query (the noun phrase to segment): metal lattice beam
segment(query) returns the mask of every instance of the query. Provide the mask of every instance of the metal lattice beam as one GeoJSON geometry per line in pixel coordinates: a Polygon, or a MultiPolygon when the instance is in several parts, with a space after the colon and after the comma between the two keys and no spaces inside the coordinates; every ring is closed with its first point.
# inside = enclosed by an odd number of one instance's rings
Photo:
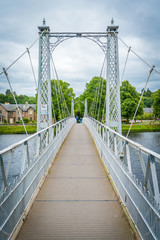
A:
{"type": "Polygon", "coordinates": [[[107,59],[107,79],[106,102],[106,124],[117,132],[121,134],[121,120],[120,97],[120,92],[119,71],[118,48],[118,43],[117,34],[118,26],[114,26],[113,22],[112,20],[112,25],[108,27],[106,32],[58,32],[52,33],[49,28],[45,24],[44,20],[43,26],[39,27],[40,33],[39,64],[39,75],[38,98],[38,108],[37,127],[37,131],[52,124],[51,99],[51,94],[50,71],[50,51],[54,51],[57,46],[64,41],[71,38],[85,38],[93,41],[100,46],[100,47],[106,55],[107,59]],[[42,106],[44,106],[44,113],[42,107],[42,106]]]}
{"type": "Polygon", "coordinates": [[[44,20],[43,25],[44,26],[38,27],[40,31],[39,34],[39,69],[38,88],[38,100],[37,119],[37,131],[41,131],[40,130],[49,126],[52,124],[52,118],[51,99],[51,90],[50,71],[50,58],[49,41],[49,37],[50,31],[49,27],[45,25],[45,21],[44,20]]]}
{"type": "Polygon", "coordinates": [[[94,42],[98,45],[99,45],[101,49],[102,49],[104,53],[106,53],[107,45],[107,32],[56,32],[54,33],[50,33],[50,38],[52,38],[54,39],[53,42],[50,43],[50,47],[51,51],[54,51],[57,46],[64,41],[69,39],[72,38],[85,38],[90,40],[94,42]]]}
{"type": "Polygon", "coordinates": [[[121,128],[121,117],[120,96],[120,89],[119,70],[119,66],[118,45],[118,41],[117,34],[118,26],[117,26],[111,25],[113,26],[108,26],[107,31],[107,79],[106,100],[106,125],[111,128],[115,130],[117,132],[121,134],[122,133],[121,128]]]}

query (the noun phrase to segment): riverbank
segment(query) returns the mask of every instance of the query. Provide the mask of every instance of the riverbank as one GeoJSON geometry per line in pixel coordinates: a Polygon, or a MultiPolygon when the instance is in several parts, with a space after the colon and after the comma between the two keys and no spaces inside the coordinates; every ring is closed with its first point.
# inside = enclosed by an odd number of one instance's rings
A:
{"type": "MultiPolygon", "coordinates": [[[[138,132],[160,132],[160,124],[134,124],[131,129],[131,133],[138,132]]],[[[25,131],[23,126],[21,125],[16,125],[18,126],[12,125],[2,125],[4,126],[0,126],[0,134],[25,134],[25,131]]],[[[28,134],[34,134],[36,131],[36,125],[26,125],[26,127],[28,134]]],[[[122,132],[124,133],[128,132],[130,125],[126,124],[122,124],[122,132]]]]}
{"type": "MultiPolygon", "coordinates": [[[[132,133],[137,132],[160,132],[160,124],[133,124],[130,132],[132,133]]],[[[122,132],[128,132],[130,125],[128,124],[122,124],[122,132]]]]}
{"type": "MultiPolygon", "coordinates": [[[[4,126],[5,125],[1,126],[0,127],[0,134],[25,134],[25,131],[23,126],[21,125],[16,125],[18,126],[13,125],[9,126],[8,125],[4,126]]],[[[36,131],[37,126],[35,125],[27,125],[25,126],[28,133],[29,134],[34,134],[36,131]]]]}

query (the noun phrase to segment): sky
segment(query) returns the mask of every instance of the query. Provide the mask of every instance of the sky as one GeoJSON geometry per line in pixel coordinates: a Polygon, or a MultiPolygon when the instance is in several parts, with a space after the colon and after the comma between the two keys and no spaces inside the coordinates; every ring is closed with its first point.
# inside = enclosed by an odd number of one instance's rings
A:
{"type": "MultiPolygon", "coordinates": [[[[112,16],[114,20],[114,24],[119,26],[119,31],[118,36],[134,51],[151,66],[155,65],[156,70],[160,71],[160,13],[159,15],[160,4],[159,0],[136,0],[132,1],[124,0],[70,0],[26,0],[6,0],[4,1],[0,0],[0,73],[3,67],[7,68],[15,60],[38,38],[38,26],[41,26],[44,16],[47,24],[50,28],[51,32],[105,32],[107,28],[111,23],[112,16]]],[[[78,97],[84,91],[86,83],[90,81],[95,76],[100,76],[101,69],[104,59],[104,54],[100,47],[93,42],[83,38],[74,38],[63,42],[53,51],[53,57],[58,75],[59,79],[68,82],[71,86],[78,97]]],[[[26,54],[15,63],[7,72],[13,89],[18,95],[22,94],[32,96],[36,95],[36,87],[28,55],[26,54]]],[[[127,80],[140,92],[144,86],[150,70],[150,68],[145,64],[130,51],[124,75],[122,80],[127,80]]],[[[128,50],[123,43],[119,41],[119,59],[120,81],[121,78],[128,50]]],[[[31,48],[30,53],[37,81],[38,81],[38,40],[35,45],[31,48]]],[[[151,91],[155,91],[160,88],[160,75],[153,71],[147,86],[151,91]]],[[[4,93],[9,87],[8,81],[3,73],[0,77],[0,93],[4,93]]],[[[55,77],[52,73],[51,78],[55,77]]],[[[105,71],[102,76],[105,77],[105,71]]]]}

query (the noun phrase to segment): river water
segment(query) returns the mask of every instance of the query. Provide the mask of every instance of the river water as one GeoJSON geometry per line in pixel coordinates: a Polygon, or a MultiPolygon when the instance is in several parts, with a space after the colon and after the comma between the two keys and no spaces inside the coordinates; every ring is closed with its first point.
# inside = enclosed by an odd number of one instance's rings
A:
{"type": "MultiPolygon", "coordinates": [[[[141,144],[146,147],[160,154],[160,132],[144,132],[142,133],[130,133],[129,138],[130,139],[136,142],[141,144]]],[[[26,136],[25,134],[15,134],[11,135],[0,135],[0,150],[1,150],[23,139],[27,137],[26,136]]]]}
{"type": "MultiPolygon", "coordinates": [[[[129,136],[130,139],[138,143],[139,143],[147,148],[160,154],[160,132],[144,132],[142,133],[131,133],[129,136]]],[[[15,135],[0,135],[0,150],[1,150],[27,137],[23,134],[17,134],[15,135]]],[[[130,150],[132,158],[132,162],[133,172],[139,180],[140,181],[143,183],[144,181],[144,179],[139,159],[137,152],[133,149],[130,150]]],[[[20,175],[16,173],[17,169],[21,170],[20,169],[22,152],[20,150],[17,157],[16,158],[13,166],[14,166],[11,170],[10,177],[11,181],[13,180],[11,179],[18,175],[20,175]]],[[[159,164],[157,164],[157,172],[159,184],[160,186],[160,166],[158,166],[159,164]]],[[[2,181],[2,177],[1,172],[0,170],[0,182],[2,181]]]]}

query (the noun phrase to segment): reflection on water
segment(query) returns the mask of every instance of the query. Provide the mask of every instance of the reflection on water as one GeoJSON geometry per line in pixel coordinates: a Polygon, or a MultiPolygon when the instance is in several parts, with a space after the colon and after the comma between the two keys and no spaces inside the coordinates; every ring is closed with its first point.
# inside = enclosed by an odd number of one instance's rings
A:
{"type": "MultiPolygon", "coordinates": [[[[3,160],[5,171],[6,173],[8,166],[10,165],[10,168],[8,177],[7,182],[8,183],[10,183],[14,181],[16,177],[20,176],[21,168],[24,155],[24,146],[22,143],[22,145],[14,149],[14,150],[12,153],[11,151],[6,154],[3,154],[3,160]],[[10,164],[10,161],[12,158],[11,165],[10,164]]],[[[0,135],[0,150],[1,150],[10,146],[26,138],[27,136],[24,134],[17,134],[13,135],[0,135]]],[[[29,158],[31,162],[32,161],[34,155],[36,143],[35,142],[36,138],[28,141],[29,154],[29,158]]],[[[2,183],[2,172],[0,168],[0,187],[2,183]]],[[[25,161],[25,162],[27,166],[27,161],[25,161]]]]}
{"type": "Polygon", "coordinates": [[[128,138],[142,145],[151,150],[160,154],[160,132],[144,132],[142,133],[130,133],[128,138]]]}
{"type": "MultiPolygon", "coordinates": [[[[159,154],[160,154],[160,132],[144,132],[142,133],[130,133],[130,134],[128,138],[136,142],[153,151],[159,154]]],[[[131,148],[130,151],[131,156],[132,170],[140,182],[144,183],[144,177],[142,171],[141,165],[139,160],[139,156],[137,151],[131,148]]],[[[160,186],[160,164],[156,164],[157,176],[159,184],[160,186]]],[[[144,161],[145,159],[145,163],[147,166],[147,158],[144,154],[143,157],[144,161]]],[[[153,182],[151,180],[151,172],[149,173],[151,184],[151,186],[153,186],[153,182]]]]}
{"type": "MultiPolygon", "coordinates": [[[[131,133],[128,138],[146,147],[147,148],[160,154],[160,132],[152,132],[154,133],[148,132],[146,132],[142,133],[131,133]]],[[[23,147],[19,148],[17,152],[15,151],[14,156],[15,154],[14,159],[12,163],[12,167],[10,170],[10,174],[9,178],[11,182],[15,177],[15,176],[19,175],[21,164],[23,152],[23,147]]],[[[140,163],[138,154],[135,150],[131,148],[130,150],[131,156],[132,168],[133,172],[139,180],[143,183],[144,179],[140,163]]],[[[1,150],[27,137],[23,134],[17,134],[15,135],[0,135],[0,150],[1,150]]],[[[157,172],[159,184],[160,184],[160,164],[157,164],[157,172]]],[[[36,143],[31,141],[31,145],[35,147],[36,143]]],[[[0,170],[0,181],[2,181],[2,174],[0,170]]],[[[7,158],[4,162],[5,162],[9,161],[8,160],[7,158]]],[[[31,155],[33,155],[33,151],[31,151],[31,155]]],[[[145,162],[147,159],[146,160],[144,155],[145,162]]]]}
{"type": "Polygon", "coordinates": [[[0,150],[1,150],[15,143],[16,143],[21,140],[27,137],[25,134],[14,134],[12,135],[0,135],[0,150]]]}

